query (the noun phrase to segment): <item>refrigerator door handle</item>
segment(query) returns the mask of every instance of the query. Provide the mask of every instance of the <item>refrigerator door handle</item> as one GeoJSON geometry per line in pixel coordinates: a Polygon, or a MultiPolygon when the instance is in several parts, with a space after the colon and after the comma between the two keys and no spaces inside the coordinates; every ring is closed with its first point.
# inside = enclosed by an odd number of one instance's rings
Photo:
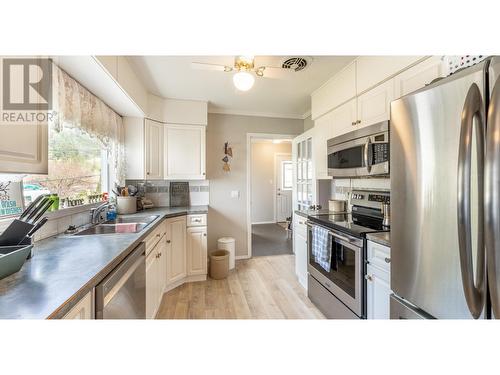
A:
{"type": "Polygon", "coordinates": [[[485,198],[484,202],[485,218],[485,234],[487,258],[488,285],[490,293],[492,310],[495,317],[500,319],[500,289],[498,275],[500,271],[500,211],[500,165],[499,161],[500,157],[500,80],[497,80],[492,91],[488,112],[488,123],[486,143],[485,186],[485,198]]]}
{"type": "Polygon", "coordinates": [[[474,83],[469,89],[467,94],[462,112],[460,133],[458,167],[457,216],[459,247],[459,254],[463,288],[467,304],[472,316],[476,319],[480,317],[485,301],[485,256],[483,224],[484,220],[483,191],[483,182],[485,119],[482,97],[478,86],[474,83]],[[476,280],[474,283],[474,268],[472,252],[471,209],[471,168],[473,133],[474,122],[476,126],[477,175],[478,191],[478,226],[477,243],[476,280]]]}

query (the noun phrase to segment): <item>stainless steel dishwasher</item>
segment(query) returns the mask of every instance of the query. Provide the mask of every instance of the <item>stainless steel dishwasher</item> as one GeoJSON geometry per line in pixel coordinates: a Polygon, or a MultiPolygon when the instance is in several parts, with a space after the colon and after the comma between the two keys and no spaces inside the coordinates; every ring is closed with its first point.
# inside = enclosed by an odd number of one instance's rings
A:
{"type": "Polygon", "coordinates": [[[142,242],[138,247],[119,264],[96,288],[96,319],[144,319],[146,310],[146,289],[145,260],[145,246],[142,242]]]}

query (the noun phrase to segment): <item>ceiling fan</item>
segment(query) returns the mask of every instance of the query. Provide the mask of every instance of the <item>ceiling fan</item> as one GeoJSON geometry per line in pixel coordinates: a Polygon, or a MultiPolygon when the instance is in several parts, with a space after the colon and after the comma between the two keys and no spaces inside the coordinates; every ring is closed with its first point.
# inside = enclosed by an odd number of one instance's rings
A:
{"type": "Polygon", "coordinates": [[[210,70],[226,72],[235,72],[233,76],[233,82],[236,88],[241,91],[247,91],[251,89],[255,81],[255,77],[279,78],[280,76],[279,72],[288,71],[298,71],[303,69],[307,65],[307,61],[305,59],[301,58],[306,64],[301,68],[297,62],[292,62],[290,65],[285,63],[291,59],[286,60],[281,66],[256,66],[254,56],[247,56],[241,55],[235,57],[233,66],[218,64],[195,62],[190,63],[194,69],[210,70]]]}

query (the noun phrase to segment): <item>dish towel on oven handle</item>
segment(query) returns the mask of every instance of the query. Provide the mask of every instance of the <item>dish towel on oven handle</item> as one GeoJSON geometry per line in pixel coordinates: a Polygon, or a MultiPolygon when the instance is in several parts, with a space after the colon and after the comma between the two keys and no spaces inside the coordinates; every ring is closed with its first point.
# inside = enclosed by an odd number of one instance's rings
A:
{"type": "Polygon", "coordinates": [[[312,241],[311,250],[314,257],[315,262],[321,266],[325,271],[330,272],[331,266],[331,239],[328,230],[316,225],[312,225],[312,241]]]}

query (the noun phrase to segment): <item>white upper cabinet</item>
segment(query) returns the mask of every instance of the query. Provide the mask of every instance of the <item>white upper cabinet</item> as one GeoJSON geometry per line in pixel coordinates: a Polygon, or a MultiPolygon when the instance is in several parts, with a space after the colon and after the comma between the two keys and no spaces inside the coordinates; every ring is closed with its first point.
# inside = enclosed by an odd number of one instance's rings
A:
{"type": "Polygon", "coordinates": [[[164,153],[163,149],[164,139],[164,125],[156,121],[145,119],[145,162],[146,174],[145,178],[150,179],[163,179],[164,153]]]}
{"type": "Polygon", "coordinates": [[[333,111],[326,114],[315,120],[313,143],[313,160],[315,168],[315,179],[322,179],[331,178],[328,176],[327,163],[327,140],[334,137],[333,111]]]}
{"type": "Polygon", "coordinates": [[[48,128],[47,124],[19,124],[15,125],[5,124],[0,124],[0,172],[11,173],[44,174],[48,174],[48,128]]]}
{"type": "MultiPolygon", "coordinates": [[[[0,172],[11,173],[48,174],[48,126],[46,120],[47,116],[43,116],[43,122],[31,121],[19,121],[11,122],[2,120],[0,126],[0,172]]],[[[0,93],[0,99],[15,102],[23,98],[26,94],[22,74],[12,74],[10,81],[10,88],[9,92],[4,94],[12,96],[9,98],[4,98],[2,93],[0,93]]],[[[46,103],[44,99],[39,95],[29,95],[30,100],[30,104],[46,103]]],[[[11,110],[4,108],[3,113],[4,117],[12,113],[16,118],[18,110],[11,110]]],[[[16,72],[22,72],[22,67],[14,64],[10,68],[10,73],[16,72]]],[[[40,82],[42,78],[42,70],[36,70],[38,77],[32,77],[34,82],[40,82]]],[[[0,57],[0,69],[4,69],[4,59],[0,57]]],[[[0,87],[4,87],[3,75],[0,75],[0,87]]],[[[30,112],[30,110],[24,110],[20,109],[19,112],[30,112]]],[[[39,113],[47,115],[48,111],[44,113],[40,109],[39,113]]]]}
{"type": "Polygon", "coordinates": [[[164,127],[164,149],[165,160],[164,179],[181,179],[188,180],[205,179],[206,171],[205,173],[206,161],[205,163],[206,154],[205,149],[206,125],[188,125],[166,124],[164,127]]]}
{"type": "Polygon", "coordinates": [[[381,121],[389,120],[390,116],[390,102],[395,99],[394,90],[394,79],[391,79],[377,86],[361,95],[357,99],[357,120],[356,122],[357,128],[360,128],[374,124],[381,121]]]}
{"type": "Polygon", "coordinates": [[[422,56],[361,56],[356,59],[356,93],[359,94],[375,86],[381,82],[391,77],[426,57],[422,56]]]}
{"type": "Polygon", "coordinates": [[[433,56],[401,73],[395,77],[395,98],[401,97],[419,89],[430,83],[435,79],[446,75],[446,68],[441,56],[433,56]]]}
{"type": "Polygon", "coordinates": [[[339,136],[355,129],[357,118],[357,99],[355,98],[344,104],[332,111],[333,123],[333,137],[339,136]]]}
{"type": "Polygon", "coordinates": [[[327,112],[352,98],[356,96],[356,64],[354,61],[318,89],[311,94],[311,115],[313,121],[327,112]]]}

